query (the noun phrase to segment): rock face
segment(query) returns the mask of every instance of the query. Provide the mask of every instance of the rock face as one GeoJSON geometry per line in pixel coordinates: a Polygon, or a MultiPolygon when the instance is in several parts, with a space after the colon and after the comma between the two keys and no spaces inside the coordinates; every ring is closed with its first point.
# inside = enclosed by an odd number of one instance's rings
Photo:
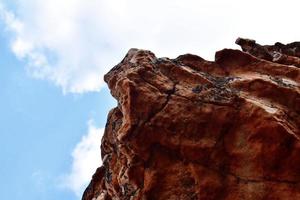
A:
{"type": "Polygon", "coordinates": [[[225,49],[216,53],[214,62],[207,61],[198,56],[189,54],[179,56],[175,59],[157,58],[150,51],[131,49],[123,60],[104,77],[113,95],[118,101],[118,106],[110,111],[101,147],[103,166],[99,167],[83,196],[83,200],[235,200],[300,200],[300,49],[300,43],[285,44],[277,43],[272,46],[262,46],[251,40],[239,38],[236,42],[244,51],[225,49]]]}

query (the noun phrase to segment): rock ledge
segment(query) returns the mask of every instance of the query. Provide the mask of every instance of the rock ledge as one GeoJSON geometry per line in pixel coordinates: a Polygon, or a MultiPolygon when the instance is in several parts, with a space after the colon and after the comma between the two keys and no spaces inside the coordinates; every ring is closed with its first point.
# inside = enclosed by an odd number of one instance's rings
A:
{"type": "Polygon", "coordinates": [[[175,59],[158,58],[150,51],[135,49],[130,50],[122,61],[104,76],[113,96],[118,100],[118,106],[110,111],[101,147],[103,166],[98,168],[83,196],[82,200],[220,200],[264,200],[279,199],[300,200],[300,194],[300,43],[296,42],[286,45],[279,43],[263,46],[258,44],[253,40],[239,38],[236,43],[240,45],[243,51],[226,49],[217,52],[213,63],[198,56],[190,54],[181,55],[175,59]]]}

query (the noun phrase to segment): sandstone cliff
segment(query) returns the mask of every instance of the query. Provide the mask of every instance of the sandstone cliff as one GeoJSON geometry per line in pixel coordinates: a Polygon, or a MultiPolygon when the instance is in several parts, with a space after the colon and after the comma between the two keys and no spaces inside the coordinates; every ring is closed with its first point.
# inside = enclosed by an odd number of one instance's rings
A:
{"type": "Polygon", "coordinates": [[[104,76],[112,94],[118,101],[118,106],[110,111],[101,147],[103,166],[98,168],[83,196],[83,200],[225,200],[266,200],[285,199],[300,200],[300,44],[296,42],[286,45],[279,43],[264,46],[257,44],[254,40],[240,39],[236,41],[244,51],[225,49],[216,53],[214,62],[207,61],[196,55],[186,54],[173,59],[165,58],[158,58],[150,51],[131,49],[123,60],[104,76]]]}

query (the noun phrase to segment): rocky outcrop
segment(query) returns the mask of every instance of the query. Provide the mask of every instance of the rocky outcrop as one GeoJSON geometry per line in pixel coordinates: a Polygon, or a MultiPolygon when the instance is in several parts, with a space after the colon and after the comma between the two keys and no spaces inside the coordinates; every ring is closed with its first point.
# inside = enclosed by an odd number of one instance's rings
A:
{"type": "Polygon", "coordinates": [[[104,76],[112,94],[118,101],[118,106],[110,111],[101,147],[103,166],[99,167],[83,196],[83,200],[234,200],[273,200],[281,199],[300,200],[300,65],[299,42],[286,45],[278,43],[272,46],[261,46],[254,41],[240,38],[237,42],[245,52],[237,50],[225,49],[216,53],[215,62],[207,61],[196,55],[186,54],[173,59],[165,58],[158,58],[150,51],[131,49],[123,60],[104,76]]]}
{"type": "Polygon", "coordinates": [[[236,40],[236,44],[240,45],[243,51],[244,51],[250,54],[259,58],[263,59],[277,63],[288,65],[293,65],[299,67],[300,67],[300,42],[295,42],[285,45],[281,43],[278,42],[273,45],[266,45],[264,46],[257,44],[255,40],[254,40],[239,38],[236,40]]]}

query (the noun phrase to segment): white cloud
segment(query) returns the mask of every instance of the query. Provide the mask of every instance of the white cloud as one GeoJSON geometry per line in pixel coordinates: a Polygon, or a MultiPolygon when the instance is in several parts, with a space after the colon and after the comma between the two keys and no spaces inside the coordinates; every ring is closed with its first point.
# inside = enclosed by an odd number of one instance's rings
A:
{"type": "Polygon", "coordinates": [[[276,0],[268,1],[254,0],[250,1],[232,0],[225,1],[221,0],[209,0],[205,1],[193,0],[154,0],[150,1],[132,0],[27,0],[17,0],[16,5],[17,10],[10,12],[4,9],[0,11],[5,13],[3,18],[12,35],[12,51],[21,59],[25,59],[28,63],[28,71],[35,77],[50,80],[67,92],[75,92],[98,91],[103,84],[102,78],[103,74],[120,61],[129,48],[134,47],[150,49],[160,56],[168,56],[173,57],[186,52],[196,53],[206,58],[212,59],[216,50],[226,47],[236,47],[233,43],[238,36],[249,37],[263,43],[272,43],[276,41],[288,42],[299,40],[300,29],[297,25],[300,14],[298,10],[300,4],[299,0],[276,0]]]}
{"type": "Polygon", "coordinates": [[[77,144],[72,153],[73,161],[71,170],[69,174],[63,176],[61,183],[62,186],[71,190],[79,197],[81,197],[84,190],[87,186],[96,170],[101,164],[100,148],[101,140],[104,130],[105,129],[95,127],[91,119],[88,123],[88,133],[82,137],[81,141],[77,144]]]}

